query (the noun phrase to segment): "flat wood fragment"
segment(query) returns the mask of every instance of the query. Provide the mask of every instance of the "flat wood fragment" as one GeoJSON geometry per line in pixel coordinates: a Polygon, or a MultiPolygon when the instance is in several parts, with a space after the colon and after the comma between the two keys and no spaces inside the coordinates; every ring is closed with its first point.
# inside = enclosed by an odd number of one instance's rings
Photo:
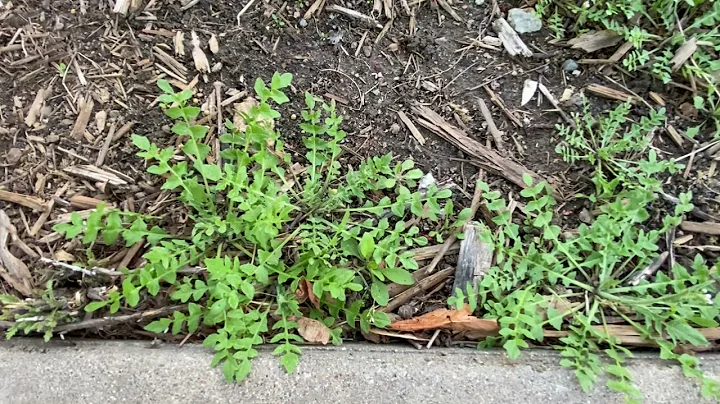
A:
{"type": "Polygon", "coordinates": [[[75,195],[71,197],[70,196],[69,201],[71,206],[78,209],[93,209],[102,203],[106,203],[107,202],[96,198],[80,195],[75,195]]]}
{"type": "Polygon", "coordinates": [[[118,176],[114,174],[91,165],[77,165],[63,168],[64,171],[70,174],[102,183],[107,183],[114,186],[121,186],[128,185],[128,182],[122,179],[118,176]]]}
{"type": "Polygon", "coordinates": [[[437,2],[443,9],[446,12],[456,21],[458,22],[462,22],[462,19],[448,3],[447,1],[443,0],[437,0],[437,2]]]}
{"type": "Polygon", "coordinates": [[[113,12],[119,14],[126,15],[129,9],[131,4],[131,0],[116,0],[115,5],[113,9],[113,12]]]}
{"type": "Polygon", "coordinates": [[[343,7],[336,5],[329,5],[324,9],[327,11],[337,13],[360,21],[371,27],[382,29],[383,25],[373,18],[365,14],[358,12],[354,10],[343,7]]]}
{"type": "Polygon", "coordinates": [[[683,221],[680,225],[680,229],[689,232],[696,233],[700,233],[710,235],[720,235],[720,223],[710,222],[701,222],[683,221]]]}
{"type": "Polygon", "coordinates": [[[36,211],[43,212],[48,210],[47,202],[37,197],[20,194],[3,190],[0,190],[0,200],[3,201],[8,202],[27,207],[36,211]]]}
{"type": "Polygon", "coordinates": [[[522,40],[514,29],[510,26],[506,20],[502,18],[499,18],[493,22],[493,28],[498,34],[498,36],[507,52],[512,56],[523,55],[521,56],[530,57],[533,53],[522,40]]]}
{"type": "Polygon", "coordinates": [[[599,96],[603,98],[625,102],[629,100],[632,104],[638,103],[639,99],[638,98],[628,93],[605,86],[597,84],[591,84],[586,87],[586,90],[590,93],[599,96]]]}
{"type": "Polygon", "coordinates": [[[179,62],[173,57],[164,51],[158,46],[154,46],[152,49],[153,54],[157,56],[163,63],[173,70],[176,74],[180,76],[184,79],[188,72],[187,68],[183,64],[179,62]]]}
{"type": "Polygon", "coordinates": [[[79,112],[77,118],[73,127],[70,133],[71,137],[79,142],[83,138],[94,107],[94,100],[90,95],[86,95],[81,103],[79,112]]]}
{"type": "Polygon", "coordinates": [[[697,39],[694,37],[689,40],[683,43],[677,50],[673,57],[670,61],[672,71],[675,72],[678,70],[687,62],[697,49],[697,39]]]}
{"type": "Polygon", "coordinates": [[[398,116],[403,123],[408,129],[412,135],[418,142],[420,145],[424,145],[426,141],[424,137],[417,128],[407,115],[402,111],[397,111],[398,116]]]}
{"type": "Polygon", "coordinates": [[[486,243],[482,242],[479,238],[482,227],[477,223],[472,223],[464,225],[464,237],[461,242],[459,255],[456,267],[455,278],[453,286],[453,295],[458,288],[465,293],[468,282],[472,286],[473,290],[477,290],[477,285],[481,278],[485,275],[492,265],[493,257],[493,247],[486,243]]]}
{"type": "Polygon", "coordinates": [[[451,274],[455,271],[455,268],[449,267],[422,279],[412,286],[396,296],[389,302],[387,306],[379,309],[384,312],[392,312],[407,302],[414,297],[434,287],[440,283],[448,279],[451,274]]]}
{"type": "Polygon", "coordinates": [[[482,87],[490,97],[492,102],[505,114],[516,127],[522,128],[523,126],[522,122],[506,107],[503,99],[489,87],[487,85],[482,87]]]}
{"type": "MultiPolygon", "coordinates": [[[[443,248],[442,244],[437,245],[421,247],[411,250],[413,254],[413,259],[417,261],[422,261],[430,259],[435,257],[443,248]]],[[[445,249],[444,255],[452,254],[458,252],[460,248],[460,243],[453,243],[446,251],[445,249]]]]}
{"type": "Polygon", "coordinates": [[[313,17],[317,11],[321,9],[323,4],[325,3],[325,0],[315,0],[315,1],[308,9],[305,13],[303,17],[306,21],[313,17]]]}
{"type": "Polygon", "coordinates": [[[506,150],[502,138],[503,133],[498,129],[490,112],[485,102],[481,98],[477,98],[478,104],[482,114],[488,126],[488,131],[491,135],[494,141],[497,148],[501,153],[506,154],[506,150]]]}
{"type": "Polygon", "coordinates": [[[30,127],[34,125],[39,117],[45,100],[45,91],[42,87],[41,89],[39,89],[31,106],[26,115],[25,120],[25,124],[30,127]]]}
{"type": "MultiPolygon", "coordinates": [[[[497,153],[471,138],[463,131],[445,121],[439,114],[424,106],[417,103],[411,108],[413,113],[423,118],[416,121],[454,145],[468,155],[473,157],[472,163],[488,170],[497,175],[501,176],[523,188],[528,188],[522,178],[525,173],[529,174],[534,180],[534,183],[545,181],[542,177],[520,164],[501,156],[497,153]],[[427,122],[431,125],[423,125],[423,122],[427,122]]],[[[559,197],[555,190],[553,192],[559,197]]]]}
{"type": "MultiPolygon", "coordinates": [[[[619,341],[621,345],[632,346],[648,346],[655,347],[656,343],[652,340],[646,339],[641,337],[641,333],[634,327],[630,325],[612,324],[593,326],[598,332],[604,333],[606,332],[616,337],[619,341]]],[[[720,340],[720,327],[712,328],[697,328],[697,331],[701,333],[708,341],[713,341],[720,340]]],[[[560,338],[565,337],[570,333],[567,331],[545,330],[543,333],[546,338],[560,338]]]]}
{"type": "Polygon", "coordinates": [[[198,36],[195,31],[191,31],[191,44],[193,45],[192,54],[193,59],[196,70],[200,72],[206,73],[210,71],[210,66],[207,57],[201,47],[200,41],[198,36]]]}
{"type": "Polygon", "coordinates": [[[617,45],[622,39],[623,37],[614,32],[609,30],[603,30],[601,31],[594,31],[585,33],[568,41],[568,44],[574,49],[581,49],[588,53],[594,52],[598,50],[617,45]]]}
{"type": "Polygon", "coordinates": [[[538,82],[538,87],[540,91],[547,99],[561,116],[572,128],[576,127],[575,121],[566,113],[562,109],[559,102],[555,97],[544,84],[538,82]]]}
{"type": "Polygon", "coordinates": [[[678,147],[682,147],[684,142],[682,137],[674,127],[673,125],[668,125],[666,129],[668,134],[678,147]]]}
{"type": "Polygon", "coordinates": [[[12,239],[17,237],[17,231],[4,210],[0,209],[0,276],[16,291],[24,296],[28,297],[33,295],[33,282],[32,275],[26,265],[19,259],[10,253],[8,246],[8,242],[12,239]]]}

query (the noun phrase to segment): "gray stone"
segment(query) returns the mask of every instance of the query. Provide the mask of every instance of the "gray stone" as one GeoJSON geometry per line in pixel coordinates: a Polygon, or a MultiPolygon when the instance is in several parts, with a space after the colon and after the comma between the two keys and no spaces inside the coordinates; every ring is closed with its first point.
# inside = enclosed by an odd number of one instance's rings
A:
{"type": "Polygon", "coordinates": [[[299,23],[300,27],[306,27],[308,24],[308,22],[303,18],[299,20],[299,23]]]}
{"type": "Polygon", "coordinates": [[[507,20],[510,26],[518,33],[530,33],[539,31],[542,27],[542,20],[533,12],[529,12],[519,8],[509,9],[507,20]]]}
{"type": "Polygon", "coordinates": [[[565,72],[570,73],[574,72],[574,71],[578,70],[579,66],[577,62],[572,59],[568,59],[563,63],[562,67],[565,72]]]}

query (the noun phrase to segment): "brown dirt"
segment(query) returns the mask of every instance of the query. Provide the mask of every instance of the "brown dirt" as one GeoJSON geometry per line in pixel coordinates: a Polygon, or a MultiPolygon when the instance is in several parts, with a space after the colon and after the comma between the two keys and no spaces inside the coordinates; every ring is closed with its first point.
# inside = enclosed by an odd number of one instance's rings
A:
{"type": "MultiPolygon", "coordinates": [[[[283,107],[284,114],[301,114],[304,92],[337,98],[347,134],[348,163],[356,164],[359,158],[392,152],[399,157],[412,157],[419,167],[443,181],[453,181],[468,198],[473,191],[473,179],[478,171],[455,146],[421,128],[427,142],[421,147],[397,117],[395,110],[408,112],[411,101],[425,103],[454,125],[466,110],[466,131],[473,139],[490,144],[487,128],[476,101],[479,96],[487,102],[509,150],[507,157],[548,178],[568,197],[586,185],[581,174],[570,172],[554,151],[557,141],[553,125],[563,121],[546,101],[519,106],[525,78],[541,80],[558,99],[568,85],[580,89],[589,83],[609,84],[597,75],[597,66],[583,64],[579,78],[563,72],[561,65],[566,58],[582,59],[583,54],[550,44],[546,31],[522,37],[537,52],[532,59],[511,58],[503,51],[466,46],[473,40],[490,34],[491,8],[462,2],[454,7],[464,22],[453,22],[446,13],[440,25],[437,12],[425,6],[419,8],[416,36],[407,37],[407,19],[403,16],[379,43],[374,42],[380,30],[362,28],[356,21],[324,12],[301,28],[298,17],[306,11],[288,2],[279,20],[272,17],[283,3],[258,1],[242,18],[239,28],[235,16],[244,5],[244,1],[200,2],[186,11],[160,0],[145,12],[126,18],[113,15],[104,2],[91,2],[85,14],[76,9],[78,1],[54,1],[44,9],[41,0],[16,1],[10,11],[0,11],[0,49],[8,44],[23,44],[21,49],[0,53],[0,164],[0,188],[50,201],[59,188],[68,184],[68,191],[57,197],[49,219],[34,238],[29,232],[41,213],[0,201],[0,208],[9,214],[26,244],[38,254],[49,256],[62,250],[72,251],[73,245],[53,236],[51,226],[61,214],[73,209],[67,201],[74,195],[85,195],[109,201],[126,209],[141,211],[157,203],[162,194],[143,176],[143,162],[136,155],[128,133],[111,144],[103,166],[128,176],[129,186],[115,187],[76,177],[61,170],[72,165],[94,164],[112,122],[117,128],[134,121],[132,132],[145,135],[162,145],[176,142],[160,109],[151,106],[158,92],[154,82],[163,75],[151,48],[159,46],[172,55],[172,34],[179,29],[185,33],[185,55],[176,57],[188,71],[183,80],[190,82],[196,74],[190,54],[190,30],[198,32],[211,65],[222,62],[222,68],[194,87],[199,105],[213,95],[213,82],[220,81],[226,89],[251,92],[255,77],[269,78],[275,70],[294,74],[291,103],[283,107]],[[92,96],[96,103],[83,139],[75,140],[69,134],[76,122],[79,97],[92,96]],[[23,122],[39,89],[52,87],[36,124],[29,127],[23,122]],[[523,126],[516,127],[481,89],[467,91],[485,81],[523,126]],[[206,46],[212,33],[217,34],[221,50],[213,56],[206,46]],[[16,164],[3,157],[12,147],[22,150],[22,159],[16,164]],[[99,110],[107,112],[107,125],[100,131],[94,121],[99,110]],[[367,31],[367,37],[356,58],[358,43],[367,31]],[[84,73],[87,84],[80,83],[77,67],[84,73]],[[327,38],[339,35],[342,39],[334,45],[327,38]],[[438,91],[426,90],[433,84],[438,91]]],[[[696,121],[682,116],[677,108],[690,99],[684,91],[625,76],[610,68],[606,72],[646,99],[649,90],[660,92],[668,103],[669,120],[679,129],[696,121]]],[[[705,158],[696,163],[687,179],[673,179],[674,193],[693,188],[703,209],[718,215],[717,179],[699,180],[696,172],[707,172],[711,159],[705,158]]],[[[680,151],[662,130],[654,138],[655,147],[677,156],[692,150],[688,143],[680,151]]],[[[280,128],[290,151],[303,154],[297,127],[290,125],[280,128]]],[[[613,109],[617,102],[590,97],[593,111],[613,109]]],[[[573,218],[583,206],[573,201],[563,207],[563,215],[573,218]]],[[[500,177],[488,178],[506,192],[517,192],[517,188],[500,177]]],[[[347,1],[345,6],[370,14],[369,3],[347,1]]],[[[567,114],[579,109],[577,105],[562,104],[567,114]]],[[[29,264],[34,258],[12,249],[29,264]]],[[[614,49],[593,56],[608,57],[614,49]]],[[[503,10],[518,4],[502,4],[503,10]]],[[[37,284],[44,280],[39,270],[37,284]]],[[[223,116],[230,117],[229,106],[223,116]]]]}

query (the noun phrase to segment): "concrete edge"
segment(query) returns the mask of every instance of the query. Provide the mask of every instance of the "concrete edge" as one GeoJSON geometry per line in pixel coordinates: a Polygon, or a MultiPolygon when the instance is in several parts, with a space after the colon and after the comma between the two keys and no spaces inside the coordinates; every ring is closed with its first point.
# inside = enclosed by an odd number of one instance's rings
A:
{"type": "MultiPolygon", "coordinates": [[[[277,359],[271,355],[272,347],[261,347],[248,380],[239,384],[226,384],[218,369],[209,368],[212,352],[199,345],[178,346],[169,344],[151,345],[149,341],[54,340],[48,343],[32,339],[17,339],[0,343],[0,401],[8,404],[50,402],[56,403],[145,402],[169,403],[230,402],[242,397],[242,402],[342,402],[351,400],[355,403],[400,402],[444,403],[449,402],[518,403],[560,400],[564,403],[600,403],[623,402],[622,397],[600,385],[588,394],[582,392],[572,372],[559,366],[559,356],[554,351],[526,350],[518,361],[510,361],[501,350],[478,350],[457,348],[436,348],[421,350],[399,345],[378,345],[350,344],[340,347],[306,346],[296,373],[289,375],[282,370],[277,359]]],[[[680,368],[649,353],[640,353],[627,365],[648,403],[701,402],[699,387],[682,375],[680,368]]],[[[705,370],[712,375],[720,376],[720,355],[706,354],[700,356],[705,370]]]]}

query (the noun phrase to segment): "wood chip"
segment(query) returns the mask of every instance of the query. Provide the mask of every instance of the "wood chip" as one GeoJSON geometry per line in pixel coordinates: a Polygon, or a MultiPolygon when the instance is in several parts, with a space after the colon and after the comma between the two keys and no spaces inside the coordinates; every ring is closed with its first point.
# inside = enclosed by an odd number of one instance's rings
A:
{"type": "Polygon", "coordinates": [[[1,190],[0,191],[0,200],[16,204],[30,208],[36,211],[43,212],[48,211],[47,202],[39,198],[33,196],[29,196],[17,193],[1,190]]]}
{"type": "Polygon", "coordinates": [[[209,62],[206,55],[202,50],[199,38],[195,31],[191,31],[191,42],[193,46],[192,55],[195,67],[197,71],[205,73],[210,71],[210,67],[209,62]]]}
{"type": "Polygon", "coordinates": [[[17,238],[17,231],[4,210],[0,209],[0,276],[16,291],[24,296],[28,297],[33,295],[33,288],[32,275],[26,265],[9,251],[8,246],[9,239],[17,238]]]}
{"type": "Polygon", "coordinates": [[[720,235],[720,223],[708,222],[699,222],[683,221],[680,225],[680,229],[689,232],[696,233],[700,233],[710,235],[720,235]]]}
{"type": "Polygon", "coordinates": [[[506,20],[502,18],[498,18],[493,24],[493,28],[498,34],[498,36],[507,52],[512,56],[522,55],[529,58],[533,53],[521,39],[514,29],[510,26],[506,20]]]}
{"type": "Polygon", "coordinates": [[[346,16],[360,21],[371,27],[382,29],[383,25],[373,18],[357,11],[336,5],[328,5],[325,9],[326,11],[344,15],[346,16]]]}
{"type": "Polygon", "coordinates": [[[597,84],[591,84],[586,87],[586,90],[590,93],[604,98],[625,102],[629,100],[632,104],[638,103],[639,99],[638,98],[628,93],[605,86],[597,84]]]}
{"type": "Polygon", "coordinates": [[[477,98],[478,104],[482,114],[488,126],[488,131],[491,135],[494,141],[497,148],[501,153],[506,154],[506,150],[502,138],[503,133],[498,129],[495,123],[491,113],[484,101],[480,98],[477,98]]]}
{"type": "Polygon", "coordinates": [[[80,105],[80,109],[77,118],[73,127],[70,134],[73,139],[79,141],[83,138],[94,107],[94,100],[90,95],[86,95],[80,105]]]}
{"type": "Polygon", "coordinates": [[[398,116],[403,123],[408,129],[412,135],[417,141],[421,146],[425,144],[426,141],[424,137],[417,128],[414,124],[409,118],[403,111],[397,111],[398,116]]]}
{"type": "Polygon", "coordinates": [[[464,237],[461,243],[460,250],[456,267],[455,278],[453,286],[453,294],[458,288],[464,292],[466,291],[466,286],[468,282],[475,291],[479,280],[485,275],[492,265],[494,255],[492,246],[481,241],[479,236],[483,228],[477,223],[472,223],[464,226],[464,237]]]}
{"type": "Polygon", "coordinates": [[[208,42],[209,48],[212,53],[215,54],[219,52],[219,43],[215,34],[212,34],[211,37],[208,42]]]}
{"type": "Polygon", "coordinates": [[[128,182],[122,179],[117,175],[91,165],[79,165],[62,168],[64,172],[102,183],[107,183],[114,186],[121,186],[128,185],[128,182]]]}
{"type": "Polygon", "coordinates": [[[678,147],[682,147],[683,145],[683,138],[674,127],[673,125],[668,125],[667,128],[667,132],[669,136],[670,134],[671,139],[675,142],[678,147]]]}
{"type": "Polygon", "coordinates": [[[177,31],[174,36],[173,41],[174,47],[174,51],[177,56],[181,56],[181,57],[185,55],[184,42],[184,33],[181,31],[177,31]]]}
{"type": "Polygon", "coordinates": [[[93,209],[102,203],[106,203],[107,202],[96,198],[80,195],[75,195],[71,197],[70,196],[69,201],[72,207],[79,209],[93,209]]]}
{"type": "Polygon", "coordinates": [[[694,37],[689,40],[683,43],[677,50],[670,62],[673,73],[679,70],[694,53],[697,49],[697,39],[694,37]]]}
{"type": "MultiPolygon", "coordinates": [[[[534,179],[534,183],[545,181],[542,177],[518,163],[501,156],[470,137],[464,132],[456,127],[449,124],[439,115],[435,112],[424,106],[416,103],[412,108],[412,112],[426,120],[417,120],[420,124],[431,130],[451,143],[468,155],[474,157],[473,163],[491,171],[495,174],[503,177],[523,188],[528,188],[522,178],[524,174],[528,174],[534,179]],[[424,124],[426,121],[429,125],[424,124]]],[[[553,191],[558,198],[556,191],[553,191]]]]}
{"type": "MultiPolygon", "coordinates": [[[[441,244],[431,246],[421,247],[412,250],[413,256],[412,258],[417,261],[422,261],[430,259],[435,257],[443,248],[443,244],[441,244]]],[[[444,253],[444,255],[447,255],[459,252],[460,245],[459,243],[455,243],[447,249],[444,253]]]]}
{"type": "Polygon", "coordinates": [[[660,94],[656,93],[657,92],[649,91],[648,95],[656,104],[662,107],[665,107],[666,105],[665,101],[660,94]]]}
{"type": "Polygon", "coordinates": [[[36,123],[42,109],[45,99],[45,89],[39,89],[31,106],[26,115],[25,120],[25,124],[30,127],[31,127],[36,123]]]}
{"type": "Polygon", "coordinates": [[[594,52],[598,50],[616,45],[622,40],[621,36],[614,32],[609,30],[598,31],[588,32],[581,35],[568,41],[568,44],[574,49],[581,49],[588,53],[594,52]]]}
{"type": "Polygon", "coordinates": [[[526,105],[534,96],[537,91],[538,86],[538,82],[534,80],[528,79],[524,82],[522,94],[521,105],[522,106],[526,105]]]}

